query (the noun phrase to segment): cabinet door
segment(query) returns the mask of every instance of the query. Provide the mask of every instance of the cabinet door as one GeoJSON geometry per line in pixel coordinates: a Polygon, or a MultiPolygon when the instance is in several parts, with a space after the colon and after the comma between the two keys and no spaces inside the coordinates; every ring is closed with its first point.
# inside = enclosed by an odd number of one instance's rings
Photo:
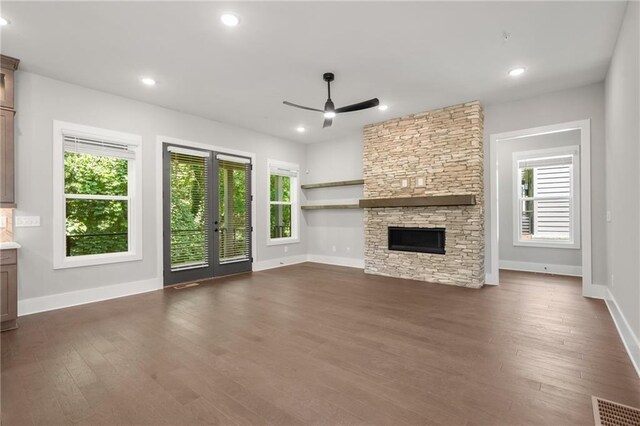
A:
{"type": "Polygon", "coordinates": [[[2,68],[0,70],[0,105],[5,108],[14,109],[14,82],[13,80],[14,74],[13,70],[2,68]]]}
{"type": "Polygon", "coordinates": [[[14,185],[14,115],[13,111],[5,110],[0,110],[0,203],[7,204],[11,204],[15,203],[14,185]]]}
{"type": "Polygon", "coordinates": [[[16,319],[17,317],[17,270],[16,265],[2,265],[0,268],[0,322],[3,322],[16,319]]]}

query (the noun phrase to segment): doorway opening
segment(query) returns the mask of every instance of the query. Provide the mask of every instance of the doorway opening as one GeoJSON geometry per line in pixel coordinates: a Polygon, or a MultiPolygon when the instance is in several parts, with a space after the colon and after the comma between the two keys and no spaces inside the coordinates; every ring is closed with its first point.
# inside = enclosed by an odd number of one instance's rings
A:
{"type": "Polygon", "coordinates": [[[487,284],[499,284],[501,268],[506,269],[577,276],[582,276],[583,296],[600,297],[600,286],[594,286],[591,281],[591,209],[590,186],[590,119],[491,135],[490,140],[490,219],[487,274],[486,279],[487,284]]]}

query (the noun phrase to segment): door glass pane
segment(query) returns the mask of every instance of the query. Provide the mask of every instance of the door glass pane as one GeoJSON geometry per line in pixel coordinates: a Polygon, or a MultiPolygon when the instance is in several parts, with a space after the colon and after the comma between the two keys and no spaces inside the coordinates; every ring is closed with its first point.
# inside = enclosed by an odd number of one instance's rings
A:
{"type": "Polygon", "coordinates": [[[244,164],[220,160],[219,166],[219,259],[221,264],[249,260],[250,240],[250,208],[249,181],[250,173],[248,164],[244,164]]]}
{"type": "Polygon", "coordinates": [[[208,247],[209,241],[207,182],[208,169],[207,164],[207,158],[179,153],[171,152],[170,164],[171,228],[171,271],[204,267],[209,265],[208,247]]]}
{"type": "Polygon", "coordinates": [[[78,256],[109,253],[128,252],[128,201],[122,200],[72,199],[67,199],[66,204],[66,256],[78,256]]]}

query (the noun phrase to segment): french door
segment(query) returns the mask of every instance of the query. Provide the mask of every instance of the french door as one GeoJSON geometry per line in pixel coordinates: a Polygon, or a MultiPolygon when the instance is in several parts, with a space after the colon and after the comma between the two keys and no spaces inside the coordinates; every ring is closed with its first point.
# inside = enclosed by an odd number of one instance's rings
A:
{"type": "Polygon", "coordinates": [[[251,271],[251,173],[251,159],[217,152],[164,144],[163,149],[163,210],[164,284],[169,285],[235,273],[251,271]]]}

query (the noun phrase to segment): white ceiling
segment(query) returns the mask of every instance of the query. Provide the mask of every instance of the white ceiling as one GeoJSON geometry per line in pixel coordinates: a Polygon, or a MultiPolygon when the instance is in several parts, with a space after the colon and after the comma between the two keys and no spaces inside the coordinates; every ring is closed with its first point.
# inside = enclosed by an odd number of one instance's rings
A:
{"type": "Polygon", "coordinates": [[[479,98],[485,104],[516,99],[603,80],[625,9],[625,2],[287,2],[186,2],[2,2],[1,15],[12,22],[2,29],[2,52],[22,59],[20,69],[300,142],[317,142],[352,134],[365,124],[479,98]],[[321,129],[322,114],[298,110],[282,105],[283,99],[321,109],[326,98],[326,87],[322,79],[323,72],[335,72],[336,80],[332,86],[332,98],[338,107],[378,96],[389,108],[385,113],[375,109],[337,116],[331,129],[321,129]],[[223,11],[233,11],[242,19],[236,28],[223,27],[218,18],[223,11]],[[517,79],[506,76],[509,69],[518,65],[527,66],[527,72],[517,79]],[[159,83],[151,88],[139,84],[141,75],[153,76],[159,83]],[[513,35],[506,43],[501,36],[505,30],[513,35]],[[294,130],[301,124],[308,129],[303,135],[294,130]]]}

